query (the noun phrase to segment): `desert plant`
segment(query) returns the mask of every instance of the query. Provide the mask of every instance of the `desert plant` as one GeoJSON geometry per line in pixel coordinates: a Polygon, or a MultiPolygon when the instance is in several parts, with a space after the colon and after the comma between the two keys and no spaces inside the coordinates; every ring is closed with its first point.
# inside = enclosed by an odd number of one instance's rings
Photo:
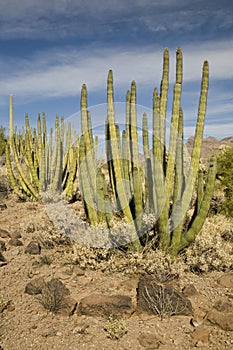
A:
{"type": "Polygon", "coordinates": [[[232,218],[227,218],[222,215],[217,215],[208,217],[201,231],[197,236],[195,240],[191,246],[181,255],[185,263],[186,269],[198,274],[213,271],[228,271],[232,270],[233,266],[232,253],[232,218]]]}
{"type": "Polygon", "coordinates": [[[67,295],[68,289],[66,289],[62,283],[57,279],[53,279],[46,283],[42,290],[41,296],[39,297],[39,301],[45,309],[51,312],[56,313],[61,309],[65,307],[67,304],[65,300],[65,296],[67,295]]]}
{"type": "Polygon", "coordinates": [[[107,337],[113,340],[116,340],[122,338],[127,332],[127,326],[125,321],[121,319],[119,319],[111,315],[110,314],[109,318],[104,327],[104,329],[107,333],[107,337]]]}
{"type": "Polygon", "coordinates": [[[0,158],[5,152],[5,145],[6,141],[5,128],[2,126],[0,126],[0,158]]]}
{"type": "MultiPolygon", "coordinates": [[[[109,70],[107,86],[107,97],[108,107],[106,125],[106,154],[110,183],[118,211],[130,222],[134,223],[135,229],[131,238],[131,249],[140,251],[144,243],[141,237],[146,232],[143,217],[145,212],[153,212],[157,220],[154,228],[158,233],[158,243],[160,248],[174,256],[194,241],[203,224],[208,212],[214,186],[215,174],[215,159],[211,157],[205,188],[202,173],[199,165],[206,108],[209,76],[208,71],[208,61],[204,62],[203,69],[202,82],[194,146],[192,152],[189,168],[185,170],[183,146],[183,112],[181,106],[182,68],[182,49],[177,49],[176,72],[176,79],[174,90],[169,146],[166,148],[165,133],[168,86],[169,56],[167,48],[164,52],[163,72],[160,95],[157,89],[154,90],[153,101],[153,133],[152,142],[153,146],[152,153],[148,150],[149,146],[148,135],[148,123],[147,116],[143,115],[143,141],[145,161],[145,167],[139,164],[138,137],[136,107],[136,83],[132,81],[131,90],[126,93],[126,120],[125,129],[122,133],[122,141],[120,137],[119,128],[115,120],[113,86],[113,73],[109,70]],[[197,182],[197,192],[195,210],[187,226],[187,216],[196,187],[197,182]]],[[[87,116],[86,87],[83,86],[81,99],[83,134],[80,143],[80,160],[84,168],[83,174],[90,168],[87,162],[93,142],[91,132],[87,127],[88,123],[87,116]]],[[[92,166],[91,181],[85,177],[81,176],[85,210],[90,222],[95,225],[98,221],[98,199],[92,191],[96,184],[93,177],[94,172],[92,166]]],[[[109,197],[105,196],[105,203],[109,201],[109,197]]]]}
{"type": "Polygon", "coordinates": [[[79,166],[79,184],[87,220],[94,226],[104,222],[111,235],[112,206],[118,216],[125,219],[131,224],[129,248],[134,251],[142,251],[148,239],[148,231],[154,230],[154,242],[160,249],[174,257],[192,243],[203,225],[208,212],[214,186],[216,162],[214,156],[210,159],[207,177],[204,182],[202,172],[199,166],[206,109],[209,77],[209,69],[207,60],[203,65],[202,80],[194,143],[189,165],[187,166],[184,158],[183,141],[183,111],[181,105],[181,96],[183,76],[183,63],[182,50],[178,48],[176,54],[176,78],[174,86],[169,145],[166,144],[166,121],[169,80],[169,49],[164,49],[162,78],[159,92],[156,87],[153,92],[152,135],[152,152],[149,152],[148,116],[143,114],[143,129],[142,133],[144,153],[144,162],[140,161],[136,101],[136,83],[132,81],[131,90],[126,93],[126,113],[125,130],[121,131],[115,119],[113,84],[113,72],[109,71],[107,83],[107,117],[105,125],[106,154],[108,173],[98,164],[95,146],[98,146],[93,137],[90,112],[87,105],[87,89],[85,83],[82,87],[81,96],[81,136],[72,147],[71,128],[65,133],[64,122],[56,118],[54,143],[51,136],[47,143],[45,116],[42,125],[39,116],[37,130],[32,131],[26,117],[26,135],[15,135],[13,131],[13,118],[12,95],[10,99],[10,136],[6,151],[8,173],[14,190],[18,192],[22,191],[27,195],[39,198],[41,193],[51,188],[52,192],[63,192],[68,199],[72,198],[73,185],[79,166]],[[144,214],[151,214],[155,216],[155,223],[150,227],[143,222],[144,214]],[[11,166],[10,155],[12,150],[17,168],[19,181],[17,181],[11,166]],[[195,191],[197,192],[195,208],[190,218],[189,213],[195,191]],[[24,168],[19,160],[21,156],[25,160],[24,168]],[[107,189],[111,188],[111,196],[107,189]]]}
{"type": "Polygon", "coordinates": [[[63,117],[60,124],[58,116],[56,117],[54,134],[55,136],[53,141],[53,129],[50,130],[49,140],[47,140],[47,134],[46,119],[43,113],[42,118],[38,114],[37,129],[32,130],[29,121],[28,115],[26,115],[25,120],[26,131],[22,130],[22,134],[14,132],[13,112],[13,97],[11,94],[10,99],[10,135],[6,147],[6,164],[10,181],[13,189],[21,198],[32,197],[30,198],[38,199],[47,191],[51,190],[53,196],[55,192],[64,194],[69,201],[73,199],[73,187],[76,176],[78,161],[78,141],[76,138],[72,143],[70,124],[66,133],[64,122],[63,117]],[[13,171],[13,162],[17,167],[13,171]],[[11,158],[12,153],[13,159],[11,158]]]}
{"type": "Polygon", "coordinates": [[[232,170],[233,158],[233,147],[227,147],[218,155],[217,164],[217,177],[220,181],[220,186],[224,193],[225,199],[222,205],[222,209],[228,216],[232,217],[233,215],[233,174],[232,170]]]}
{"type": "Polygon", "coordinates": [[[151,283],[149,287],[145,286],[143,291],[142,296],[146,303],[149,310],[153,313],[157,315],[162,319],[166,317],[169,317],[173,315],[182,314],[186,309],[189,305],[190,302],[188,300],[184,303],[183,299],[177,297],[178,293],[171,287],[160,284],[155,284],[151,283]]]}

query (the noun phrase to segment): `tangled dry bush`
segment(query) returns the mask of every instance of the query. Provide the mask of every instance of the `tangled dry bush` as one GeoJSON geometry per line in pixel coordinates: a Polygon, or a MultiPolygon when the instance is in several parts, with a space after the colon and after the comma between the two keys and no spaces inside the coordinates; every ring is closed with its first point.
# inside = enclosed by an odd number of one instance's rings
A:
{"type": "Polygon", "coordinates": [[[214,271],[225,271],[233,269],[233,246],[231,241],[233,232],[232,230],[233,224],[233,219],[227,218],[222,215],[217,215],[207,219],[203,228],[196,238],[195,242],[184,252],[183,257],[185,263],[187,267],[186,268],[193,272],[198,273],[214,271]]]}
{"type": "MultiPolygon", "coordinates": [[[[122,272],[126,274],[137,275],[149,274],[154,276],[158,281],[162,283],[176,275],[181,276],[183,272],[188,271],[196,273],[200,273],[212,271],[228,271],[233,268],[233,219],[220,214],[208,217],[201,231],[194,242],[179,256],[174,261],[162,251],[154,250],[148,242],[142,253],[127,251],[123,247],[111,248],[100,248],[90,247],[69,239],[70,248],[68,252],[63,255],[61,263],[70,265],[74,264],[78,264],[81,268],[98,269],[102,271],[118,272],[122,272]]],[[[43,230],[41,241],[47,241],[49,237],[55,244],[59,244],[69,237],[65,234],[61,234],[58,241],[56,233],[54,237],[52,232],[47,233],[43,230]]],[[[125,230],[125,226],[121,225],[125,230]]]]}
{"type": "Polygon", "coordinates": [[[63,264],[78,264],[81,268],[98,269],[102,271],[113,272],[122,272],[128,275],[140,275],[149,274],[154,276],[157,281],[163,283],[181,274],[184,270],[184,265],[181,259],[177,259],[173,262],[170,257],[160,250],[150,250],[140,253],[120,251],[119,249],[101,249],[82,246],[76,243],[73,243],[73,248],[71,253],[68,253],[63,256],[63,264]]]}
{"type": "Polygon", "coordinates": [[[41,296],[38,299],[42,306],[47,310],[51,312],[56,313],[61,309],[66,306],[66,302],[65,298],[68,293],[68,289],[66,289],[62,283],[57,279],[52,279],[51,281],[47,282],[42,290],[41,296]]]}

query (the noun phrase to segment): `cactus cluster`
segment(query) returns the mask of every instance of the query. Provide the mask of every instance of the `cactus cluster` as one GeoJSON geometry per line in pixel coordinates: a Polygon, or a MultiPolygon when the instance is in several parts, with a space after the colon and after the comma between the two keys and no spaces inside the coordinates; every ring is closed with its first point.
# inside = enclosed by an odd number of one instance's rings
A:
{"type": "Polygon", "coordinates": [[[199,167],[207,100],[209,73],[207,60],[203,66],[202,80],[194,144],[189,164],[185,163],[183,144],[183,112],[181,106],[181,98],[183,74],[182,63],[182,52],[180,48],[176,51],[176,79],[174,83],[169,145],[166,145],[166,126],[169,80],[169,51],[164,49],[163,70],[160,91],[155,87],[153,95],[152,130],[152,140],[149,140],[148,116],[145,112],[142,117],[142,131],[141,135],[137,126],[136,82],[132,82],[130,91],[126,92],[126,107],[125,128],[121,131],[115,119],[113,84],[113,73],[109,71],[107,83],[107,117],[105,125],[105,149],[107,166],[99,165],[97,157],[98,138],[94,138],[90,112],[87,105],[87,90],[85,85],[82,86],[81,97],[81,136],[72,136],[71,127],[66,130],[63,121],[56,118],[55,133],[55,140],[52,140],[52,131],[47,142],[45,115],[42,116],[42,124],[39,115],[37,129],[32,131],[26,116],[26,131],[19,134],[13,132],[12,96],[10,100],[10,137],[6,148],[7,168],[14,191],[20,195],[24,194],[39,198],[40,194],[50,188],[54,191],[63,192],[71,201],[74,191],[74,183],[77,179],[86,216],[90,224],[95,226],[103,222],[110,230],[112,218],[116,213],[134,225],[130,248],[137,251],[142,249],[149,231],[153,230],[154,242],[164,251],[174,257],[194,240],[201,228],[207,215],[214,186],[216,163],[214,158],[210,159],[208,172],[204,182],[203,174],[199,167]],[[146,227],[142,216],[152,213],[156,219],[152,227],[146,227]],[[144,157],[139,153],[139,137],[142,137],[144,157]],[[17,175],[13,172],[10,151],[12,151],[16,167],[17,175]],[[194,196],[195,198],[195,210],[188,216],[194,196]],[[22,166],[21,157],[25,160],[22,166]]]}
{"type": "Polygon", "coordinates": [[[63,192],[68,200],[72,200],[74,188],[73,187],[76,176],[78,160],[78,140],[72,141],[70,124],[66,131],[63,117],[59,123],[59,116],[56,117],[55,126],[55,130],[51,129],[48,137],[47,134],[46,119],[44,114],[38,115],[37,124],[37,128],[31,129],[28,116],[27,114],[25,118],[25,129],[18,133],[14,132],[13,113],[13,98],[11,94],[10,99],[10,128],[9,137],[6,146],[6,164],[10,181],[14,192],[21,198],[30,197],[36,199],[40,199],[42,194],[48,190],[54,192],[63,192]]]}

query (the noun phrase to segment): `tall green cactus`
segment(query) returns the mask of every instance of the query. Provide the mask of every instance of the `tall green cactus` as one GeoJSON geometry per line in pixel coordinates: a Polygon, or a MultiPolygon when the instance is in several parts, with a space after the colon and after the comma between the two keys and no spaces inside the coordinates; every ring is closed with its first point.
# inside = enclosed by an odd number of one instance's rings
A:
{"type": "Polygon", "coordinates": [[[182,50],[178,48],[176,54],[176,79],[174,83],[169,145],[166,145],[166,125],[169,77],[169,49],[164,49],[162,78],[159,91],[155,88],[153,93],[152,122],[152,151],[150,146],[148,123],[148,116],[143,113],[142,132],[144,163],[139,152],[139,139],[137,123],[136,82],[132,81],[131,90],[126,93],[126,109],[125,130],[121,131],[115,120],[113,85],[113,73],[109,70],[107,85],[107,115],[105,132],[106,144],[106,156],[108,167],[108,175],[98,160],[97,143],[93,137],[90,112],[87,108],[87,92],[86,85],[82,85],[81,98],[81,135],[72,136],[71,126],[65,127],[64,118],[56,118],[54,137],[52,129],[47,141],[45,115],[38,116],[37,129],[32,132],[27,115],[25,120],[26,131],[19,135],[15,134],[13,123],[13,99],[10,95],[10,137],[6,147],[6,164],[13,189],[20,196],[27,195],[38,199],[43,191],[51,187],[53,191],[63,192],[70,201],[73,197],[73,185],[78,176],[86,216],[88,221],[95,226],[105,223],[110,230],[111,225],[110,221],[112,216],[111,209],[114,205],[118,216],[124,217],[135,226],[131,237],[132,243],[130,249],[141,250],[146,241],[142,236],[147,225],[143,225],[143,213],[153,213],[156,219],[154,234],[160,248],[174,257],[194,240],[201,228],[207,215],[214,186],[216,166],[215,159],[211,158],[206,179],[199,167],[207,100],[209,74],[208,61],[204,61],[200,97],[194,143],[188,170],[185,167],[183,141],[183,112],[181,104],[183,73],[182,50]],[[191,218],[187,217],[193,195],[197,190],[195,209],[191,218]],[[10,152],[13,153],[17,174],[12,165],[10,152]],[[113,196],[109,193],[108,188],[112,188],[113,196]],[[24,158],[24,164],[20,161],[24,158]]]}
{"type": "Polygon", "coordinates": [[[54,146],[53,143],[52,131],[51,129],[49,143],[47,143],[47,136],[46,119],[44,114],[42,114],[42,123],[40,115],[38,114],[37,127],[32,131],[27,114],[25,118],[26,131],[19,134],[14,133],[13,116],[13,99],[11,94],[10,99],[10,135],[6,148],[7,167],[10,181],[13,189],[20,197],[31,197],[35,199],[39,199],[42,193],[51,187],[53,192],[63,192],[68,200],[71,200],[73,196],[73,185],[76,178],[77,164],[78,160],[77,153],[74,146],[71,146],[71,136],[67,138],[65,144],[63,144],[61,135],[62,131],[58,116],[56,118],[54,146]],[[65,168],[65,157],[62,156],[66,149],[69,161],[69,166],[65,168]],[[14,171],[12,164],[14,162],[16,166],[14,171]]]}
{"type": "Polygon", "coordinates": [[[107,152],[110,176],[113,189],[118,205],[118,207],[131,222],[132,216],[128,202],[123,182],[124,177],[122,164],[121,157],[121,151],[119,147],[119,141],[117,133],[114,112],[113,82],[112,71],[109,71],[108,78],[107,98],[108,104],[108,112],[106,124],[107,133],[108,137],[107,142],[107,152]]]}

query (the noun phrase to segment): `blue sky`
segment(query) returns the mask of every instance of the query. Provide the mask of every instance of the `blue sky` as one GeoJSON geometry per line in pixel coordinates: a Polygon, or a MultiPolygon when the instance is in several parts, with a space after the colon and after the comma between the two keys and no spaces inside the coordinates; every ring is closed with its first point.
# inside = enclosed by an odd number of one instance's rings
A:
{"type": "MultiPolygon", "coordinates": [[[[185,122],[185,137],[193,136],[197,113],[203,60],[208,60],[210,67],[210,82],[206,120],[205,135],[221,138],[233,135],[233,0],[216,1],[212,0],[140,0],[85,0],[0,0],[0,124],[8,127],[8,103],[10,93],[14,95],[14,110],[15,126],[23,126],[25,114],[29,114],[32,126],[35,121],[38,113],[45,112],[48,122],[52,125],[57,114],[66,118],[79,111],[81,85],[86,82],[88,90],[88,106],[95,106],[106,102],[106,81],[109,68],[113,70],[115,101],[120,103],[125,101],[125,94],[134,78],[137,85],[137,102],[148,110],[151,108],[153,89],[160,86],[162,70],[162,57],[164,48],[168,46],[170,54],[170,96],[173,88],[176,47],[181,47],[183,52],[184,78],[182,100],[185,122]]],[[[105,117],[95,116],[94,107],[92,116],[98,124],[104,123],[105,117]]],[[[167,117],[170,119],[171,100],[167,117]]],[[[138,119],[141,119],[141,108],[139,108],[138,119]]]]}

